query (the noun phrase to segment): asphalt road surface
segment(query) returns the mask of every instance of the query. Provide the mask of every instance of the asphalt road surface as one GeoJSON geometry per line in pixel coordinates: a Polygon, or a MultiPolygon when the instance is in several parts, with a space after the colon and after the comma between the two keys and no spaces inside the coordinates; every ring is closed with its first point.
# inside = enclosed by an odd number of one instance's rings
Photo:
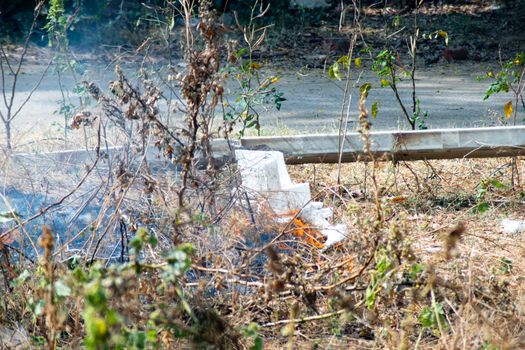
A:
{"type": "MultiPolygon", "coordinates": [[[[426,123],[429,128],[464,127],[475,127],[499,125],[497,116],[502,116],[504,104],[512,98],[511,94],[498,94],[483,102],[483,97],[489,81],[477,81],[476,77],[484,74],[487,67],[471,63],[444,63],[433,67],[418,71],[416,85],[421,110],[428,113],[426,123]]],[[[344,83],[328,79],[327,74],[320,69],[291,71],[277,70],[266,72],[266,74],[278,74],[281,78],[277,86],[287,100],[283,102],[281,110],[277,111],[273,108],[261,109],[262,134],[289,134],[334,132],[338,127],[341,116],[341,107],[344,83]]],[[[40,85],[14,122],[15,139],[19,141],[56,133],[63,126],[64,118],[57,112],[62,94],[56,73],[49,71],[40,85]]],[[[366,106],[369,110],[372,103],[378,100],[379,104],[378,116],[372,120],[374,129],[407,129],[408,126],[392,91],[387,88],[380,88],[379,80],[371,71],[351,81],[351,85],[359,85],[369,81],[373,87],[369,95],[366,106]]],[[[32,89],[42,73],[44,67],[40,65],[31,65],[24,68],[18,84],[15,106],[19,106],[32,89]]],[[[87,64],[87,76],[102,86],[107,86],[107,82],[115,77],[111,66],[87,64]]],[[[344,119],[350,130],[356,128],[358,89],[354,87],[348,117],[344,112],[344,119]]],[[[79,102],[71,91],[74,85],[72,77],[66,73],[63,77],[63,92],[70,95],[72,104],[79,102]]],[[[407,104],[407,108],[411,110],[411,94],[409,82],[401,82],[400,87],[401,97],[407,104]]],[[[125,69],[132,73],[137,72],[131,66],[125,69]]],[[[232,90],[236,84],[232,83],[227,85],[232,90]]],[[[3,137],[3,125],[1,127],[0,141],[3,137]]],[[[5,111],[4,105],[0,103],[0,108],[5,111]]],[[[524,119],[522,112],[518,120],[524,119]]]]}

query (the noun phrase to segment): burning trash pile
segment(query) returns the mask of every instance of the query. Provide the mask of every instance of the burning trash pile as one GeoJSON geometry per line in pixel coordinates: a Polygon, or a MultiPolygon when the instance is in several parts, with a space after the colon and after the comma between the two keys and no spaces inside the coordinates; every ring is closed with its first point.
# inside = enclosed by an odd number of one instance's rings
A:
{"type": "Polygon", "coordinates": [[[322,202],[312,201],[309,183],[293,183],[288,173],[284,160],[283,153],[275,151],[236,150],[235,153],[244,189],[248,192],[248,199],[255,201],[258,205],[259,211],[263,208],[269,208],[274,215],[275,220],[279,222],[290,222],[294,228],[291,232],[296,237],[305,241],[313,247],[324,250],[345,239],[348,233],[348,227],[344,224],[332,224],[333,208],[324,208],[322,202]]]}

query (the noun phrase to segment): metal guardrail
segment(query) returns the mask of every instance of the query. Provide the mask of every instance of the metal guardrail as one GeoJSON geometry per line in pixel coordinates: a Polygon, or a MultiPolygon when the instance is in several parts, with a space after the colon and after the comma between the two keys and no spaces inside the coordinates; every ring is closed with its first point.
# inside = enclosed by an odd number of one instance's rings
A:
{"type": "Polygon", "coordinates": [[[525,126],[505,127],[468,128],[458,129],[436,129],[416,131],[374,131],[369,133],[370,149],[370,154],[365,154],[363,135],[357,132],[347,133],[342,139],[344,144],[340,148],[340,138],[338,134],[327,134],[288,136],[250,137],[241,139],[241,146],[246,149],[258,149],[282,151],[288,164],[311,163],[333,163],[338,162],[340,150],[342,150],[342,162],[351,162],[372,157],[383,160],[409,160],[500,157],[525,155],[525,126]]]}
{"type": "MultiPolygon", "coordinates": [[[[314,163],[338,163],[340,150],[342,150],[342,162],[351,162],[368,159],[372,157],[381,160],[407,160],[506,157],[525,155],[525,126],[514,126],[510,127],[495,127],[452,129],[436,129],[416,131],[373,131],[369,133],[371,154],[365,154],[363,135],[356,132],[347,133],[342,139],[343,143],[341,148],[339,134],[320,134],[285,136],[247,137],[235,141],[214,140],[212,146],[216,158],[224,160],[234,157],[232,150],[239,148],[254,150],[270,150],[283,152],[287,164],[314,163]]],[[[39,154],[27,153],[20,153],[13,156],[25,160],[37,157],[67,163],[77,163],[88,162],[95,158],[95,150],[66,150],[39,154]]],[[[165,161],[160,152],[151,146],[147,152],[147,159],[152,162],[161,162],[165,161]]],[[[107,156],[122,152],[122,147],[113,147],[108,150],[100,149],[107,156]]]]}

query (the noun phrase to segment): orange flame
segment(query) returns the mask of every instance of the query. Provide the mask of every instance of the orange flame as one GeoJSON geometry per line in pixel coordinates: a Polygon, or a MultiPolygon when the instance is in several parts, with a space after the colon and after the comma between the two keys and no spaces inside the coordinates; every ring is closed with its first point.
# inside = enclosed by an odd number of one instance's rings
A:
{"type": "Polygon", "coordinates": [[[320,231],[315,229],[311,227],[306,223],[297,217],[293,219],[294,227],[292,231],[292,234],[297,237],[302,239],[309,244],[316,248],[321,249],[325,246],[323,242],[327,239],[320,233],[320,231]]]}

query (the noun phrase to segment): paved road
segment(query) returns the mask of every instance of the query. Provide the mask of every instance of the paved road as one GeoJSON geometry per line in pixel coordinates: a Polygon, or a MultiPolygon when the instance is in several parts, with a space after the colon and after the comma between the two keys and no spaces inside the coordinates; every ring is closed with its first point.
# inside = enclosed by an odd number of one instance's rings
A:
{"type": "MultiPolygon", "coordinates": [[[[476,77],[485,73],[479,67],[472,65],[457,65],[453,64],[419,72],[416,82],[417,94],[420,100],[421,111],[428,111],[427,125],[431,128],[452,127],[472,127],[498,125],[495,115],[503,113],[503,105],[512,98],[512,94],[502,94],[492,97],[486,101],[482,101],[489,82],[477,82],[476,77]]],[[[278,124],[288,128],[303,130],[330,131],[336,129],[341,113],[340,108],[343,96],[342,83],[326,79],[322,72],[316,72],[306,76],[285,74],[282,83],[285,94],[290,99],[283,104],[282,111],[270,117],[278,124]]],[[[371,82],[374,87],[370,92],[367,102],[367,109],[375,101],[379,101],[380,106],[377,118],[372,120],[375,129],[406,129],[408,126],[392,91],[387,88],[381,88],[378,79],[371,74],[360,77],[360,83],[371,82]]],[[[407,103],[407,108],[411,109],[411,91],[408,83],[400,83],[401,99],[407,103]]],[[[357,107],[358,91],[354,90],[353,103],[351,107],[350,118],[351,126],[355,126],[355,122],[358,114],[357,107]]]]}
{"type": "MultiPolygon", "coordinates": [[[[488,82],[478,82],[475,77],[482,74],[484,67],[468,63],[462,64],[442,64],[430,69],[421,70],[417,76],[418,95],[421,101],[421,109],[428,112],[427,125],[432,128],[497,125],[495,115],[502,112],[504,103],[511,99],[511,94],[496,95],[487,101],[482,101],[488,82]]],[[[272,74],[279,74],[281,79],[278,85],[288,100],[283,103],[281,111],[270,110],[262,113],[262,125],[264,134],[319,132],[329,132],[337,129],[343,92],[343,83],[331,80],[320,70],[312,70],[305,72],[275,70],[272,74]]],[[[56,74],[49,73],[14,123],[18,140],[32,139],[37,135],[58,133],[64,118],[54,112],[58,109],[61,93],[56,74]]],[[[374,129],[406,129],[407,125],[393,94],[388,88],[381,89],[377,79],[371,72],[360,77],[360,84],[369,81],[375,86],[370,93],[367,104],[369,109],[372,102],[379,101],[380,105],[377,118],[373,121],[374,129]]],[[[21,101],[30,91],[42,70],[42,66],[28,66],[20,78],[18,100],[21,101]]],[[[86,65],[89,74],[104,87],[114,76],[111,68],[100,65],[86,65]]],[[[350,110],[350,128],[355,127],[357,94],[354,90],[354,100],[350,110]]],[[[401,83],[402,99],[408,102],[412,99],[407,83],[401,83]]],[[[66,75],[63,81],[67,93],[74,85],[70,76],[66,75]]],[[[3,137],[3,126],[1,132],[0,140],[3,137]]]]}

